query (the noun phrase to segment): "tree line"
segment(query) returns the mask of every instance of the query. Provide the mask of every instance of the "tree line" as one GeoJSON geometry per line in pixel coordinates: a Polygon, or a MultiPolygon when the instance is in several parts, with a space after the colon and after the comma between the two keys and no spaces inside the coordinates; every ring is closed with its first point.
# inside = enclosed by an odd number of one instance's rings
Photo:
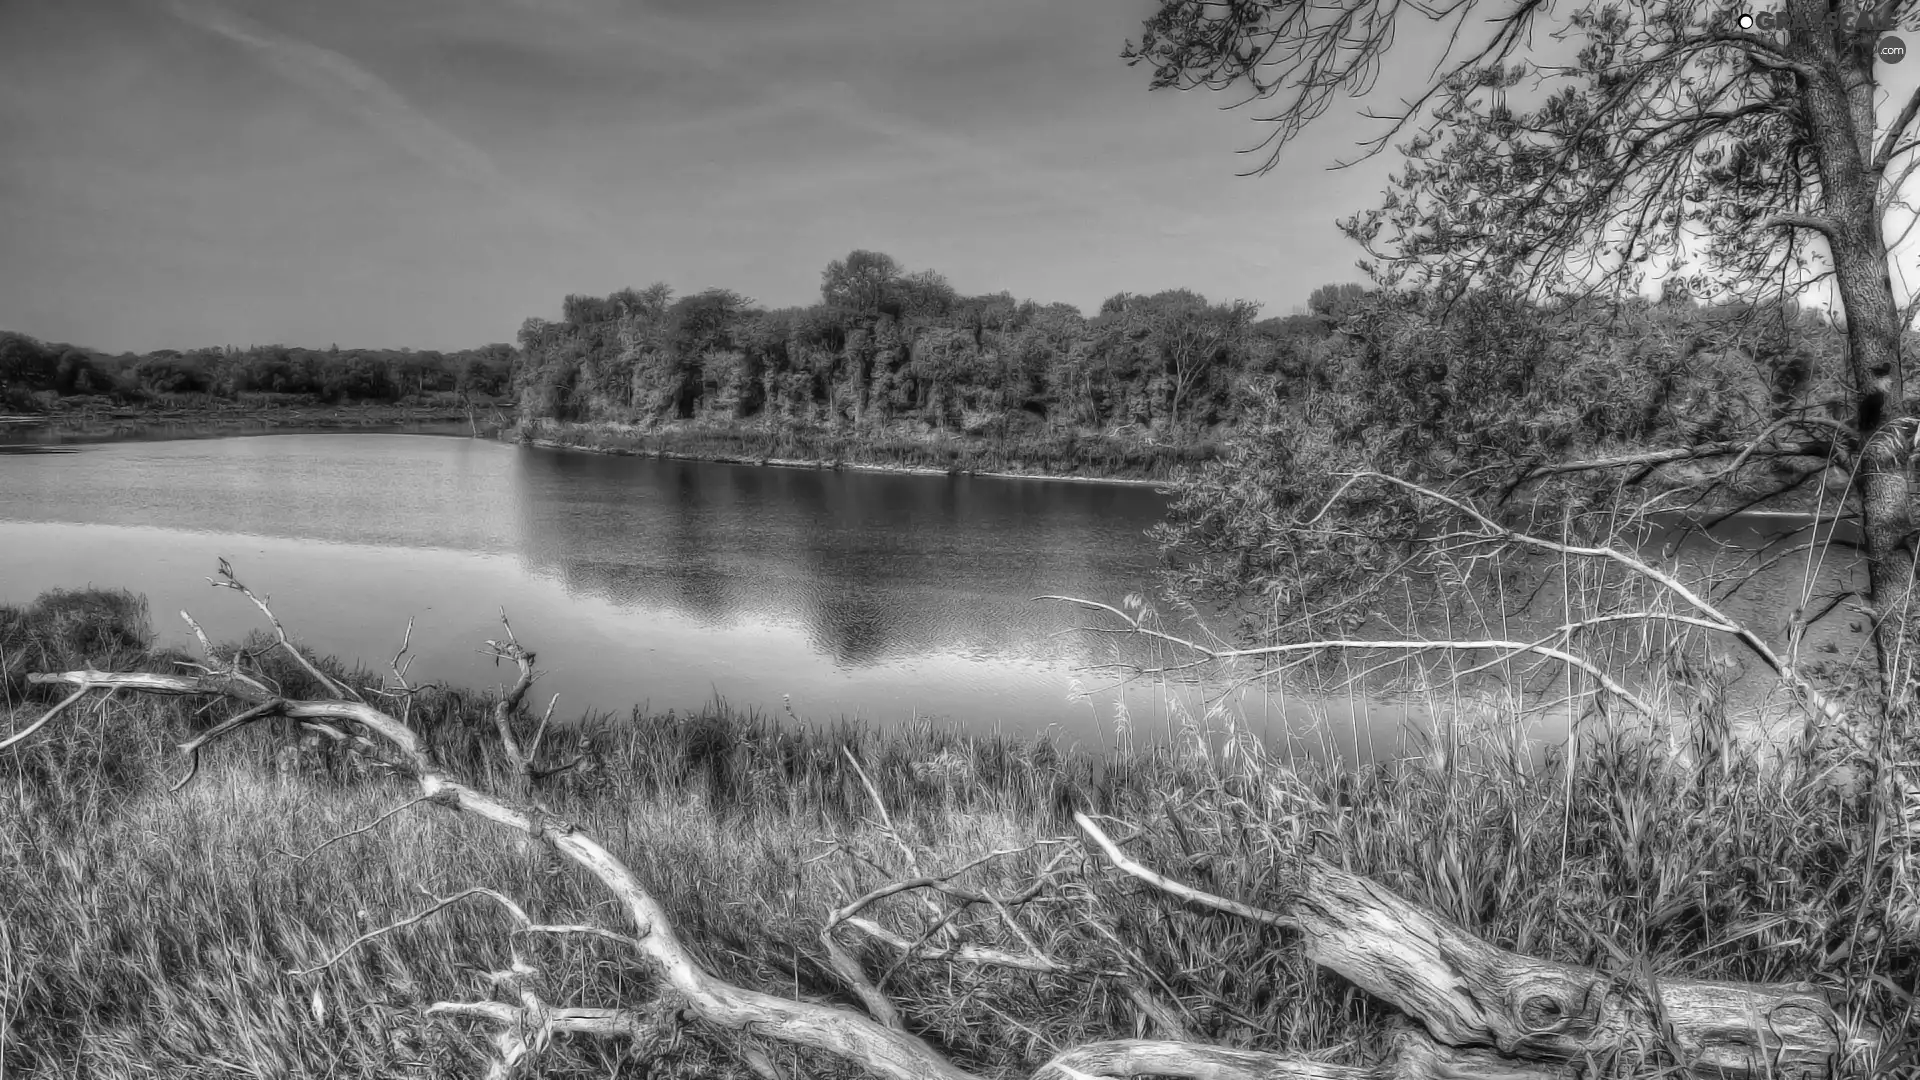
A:
{"type": "Polygon", "coordinates": [[[1504,454],[1508,463],[1600,447],[1739,436],[1836,391],[1813,373],[1833,371],[1845,339],[1830,321],[1790,303],[1697,304],[1677,285],[1657,302],[1546,304],[1488,290],[1441,300],[1416,290],[1325,284],[1293,315],[1262,318],[1254,301],[1213,301],[1189,289],[1110,296],[1091,317],[1069,304],[1018,300],[1006,292],[963,296],[937,271],[908,272],[888,254],[857,250],[825,267],[818,304],[768,309],[725,287],[679,296],[667,285],[564,298],[559,320],[526,319],[518,342],[455,351],[234,346],[112,355],[0,332],[0,401],[33,411],[58,398],[91,395],[127,404],[191,394],[232,401],[272,394],[325,402],[421,400],[436,394],[518,396],[521,419],[646,424],[684,420],[864,431],[905,428],[993,437],[1027,429],[1134,431],[1168,441],[1196,440],[1246,428],[1283,424],[1303,461],[1340,456],[1341,447],[1391,448],[1395,468],[1418,478],[1504,454]]]}
{"type": "Polygon", "coordinates": [[[449,352],[403,349],[313,349],[274,345],[238,349],[232,346],[110,355],[64,343],[46,343],[19,333],[0,332],[0,406],[36,412],[63,398],[101,398],[121,405],[177,399],[178,394],[229,400],[261,400],[260,395],[317,402],[395,402],[438,394],[495,397],[509,391],[516,354],[511,344],[495,344],[449,352]]]}
{"type": "Polygon", "coordinates": [[[1110,296],[1090,318],[1069,304],[1017,300],[1005,292],[963,297],[937,271],[907,273],[888,255],[858,250],[825,269],[819,304],[765,310],[729,288],[714,288],[676,298],[667,285],[565,299],[560,320],[528,319],[521,328],[515,382],[525,419],[633,423],[704,419],[862,428],[909,424],[950,432],[993,433],[1018,425],[1145,430],[1177,437],[1240,422],[1286,419],[1290,428],[1315,430],[1323,446],[1392,439],[1434,471],[1458,457],[1548,457],[1574,448],[1674,438],[1728,438],[1818,400],[1815,372],[1831,372],[1845,340],[1830,320],[1793,302],[1704,304],[1677,282],[1658,299],[1578,303],[1538,302],[1492,289],[1446,298],[1412,289],[1330,284],[1314,290],[1303,313],[1261,319],[1255,302],[1216,302],[1187,289],[1110,296]]]}
{"type": "Polygon", "coordinates": [[[858,249],[824,269],[820,302],[806,307],[763,308],[731,289],[713,288],[677,298],[666,284],[565,299],[560,320],[528,319],[519,332],[522,363],[515,378],[524,418],[633,423],[701,419],[866,429],[913,424],[943,432],[992,434],[1045,423],[1083,427],[1136,427],[1173,433],[1215,425],[1231,417],[1235,376],[1269,367],[1291,335],[1325,336],[1336,289],[1315,294],[1318,313],[1257,321],[1259,305],[1245,300],[1215,302],[1187,289],[1110,296],[1091,318],[1072,305],[1018,300],[1006,292],[963,296],[937,271],[908,272],[889,255],[858,249]]]}

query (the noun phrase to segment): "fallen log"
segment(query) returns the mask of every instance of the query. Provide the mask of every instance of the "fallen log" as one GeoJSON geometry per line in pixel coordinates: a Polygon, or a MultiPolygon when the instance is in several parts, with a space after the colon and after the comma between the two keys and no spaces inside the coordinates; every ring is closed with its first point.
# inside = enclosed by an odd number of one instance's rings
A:
{"type": "Polygon", "coordinates": [[[1850,1030],[1825,994],[1808,985],[1621,978],[1593,969],[1529,957],[1493,946],[1379,884],[1313,857],[1303,858],[1285,910],[1266,912],[1173,882],[1132,859],[1086,813],[1075,814],[1078,825],[1121,871],[1190,902],[1298,930],[1308,958],[1422,1022],[1435,1041],[1455,1047],[1490,1047],[1505,1057],[1551,1063],[1602,1061],[1652,1069],[1666,1063],[1699,1077],[1809,1079],[1842,1076],[1842,1064],[1870,1057],[1881,1041],[1876,1031],[1850,1030]]]}

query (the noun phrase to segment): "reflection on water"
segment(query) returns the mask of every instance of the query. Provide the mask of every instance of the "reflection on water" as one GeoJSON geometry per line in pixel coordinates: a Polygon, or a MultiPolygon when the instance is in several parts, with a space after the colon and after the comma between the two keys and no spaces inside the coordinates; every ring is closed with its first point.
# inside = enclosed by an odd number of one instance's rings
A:
{"type": "MultiPolygon", "coordinates": [[[[1080,614],[1029,598],[1054,591],[1114,600],[1149,583],[1155,553],[1143,532],[1163,512],[1163,497],[1139,487],[760,468],[575,454],[471,440],[392,435],[327,434],[93,445],[76,454],[8,458],[0,474],[0,600],[23,603],[47,588],[122,584],[148,594],[164,641],[192,644],[176,613],[186,607],[217,637],[237,638],[249,628],[248,611],[204,584],[216,557],[226,556],[314,649],[384,667],[410,616],[422,671],[451,682],[485,686],[500,677],[474,647],[496,633],[500,606],[541,656],[542,692],[561,692],[566,710],[689,707],[721,696],[738,705],[889,723],[931,714],[975,727],[1034,732],[1055,725],[1077,739],[1103,736],[1123,698],[1109,689],[1068,701],[1076,670],[1107,655],[1103,643],[1072,633],[1080,614]]],[[[1168,702],[1143,689],[1124,697],[1135,730],[1159,732],[1168,721],[1168,702]]]]}
{"type": "MultiPolygon", "coordinates": [[[[1072,739],[1105,739],[1125,725],[1139,738],[1164,738],[1175,709],[1160,689],[1115,687],[1088,666],[1110,658],[1119,638],[1075,632],[1089,613],[1029,599],[1050,592],[1115,602],[1150,585],[1156,554],[1143,532],[1164,513],[1165,497],[1141,487],[750,467],[578,454],[464,439],[351,433],[93,444],[78,452],[0,457],[0,601],[26,602],[46,588],[120,584],[148,594],[164,641],[192,644],[176,612],[188,607],[216,638],[237,639],[251,627],[250,609],[205,586],[216,557],[226,556],[312,648],[384,668],[409,618],[416,619],[417,671],[455,684],[488,685],[502,677],[475,648],[497,632],[500,607],[541,657],[541,692],[562,694],[562,716],[592,709],[694,707],[718,695],[737,705],[824,719],[847,715],[886,725],[920,715],[1021,732],[1057,727],[1072,739]]],[[[1251,690],[1228,703],[1231,720],[1270,737],[1292,732],[1314,747],[1363,758],[1393,746],[1407,709],[1359,699],[1273,700],[1251,690]]],[[[1774,638],[1800,589],[1797,580],[1744,591],[1729,607],[1774,638]]],[[[1837,618],[1808,638],[1838,649],[1857,637],[1837,618]]],[[[1849,568],[1825,567],[1826,587],[1848,578],[1849,568]]]]}
{"type": "Polygon", "coordinates": [[[1031,602],[1030,597],[1055,591],[1112,597],[1148,582],[1155,555],[1142,533],[1164,510],[1161,496],[1142,488],[750,467],[530,451],[514,471],[519,553],[536,573],[554,575],[571,593],[595,596],[618,606],[673,613],[711,627],[754,625],[792,627],[837,668],[866,667],[931,654],[1026,660],[1062,658],[1063,642],[1052,635],[1073,625],[1069,613],[1031,602]]]}

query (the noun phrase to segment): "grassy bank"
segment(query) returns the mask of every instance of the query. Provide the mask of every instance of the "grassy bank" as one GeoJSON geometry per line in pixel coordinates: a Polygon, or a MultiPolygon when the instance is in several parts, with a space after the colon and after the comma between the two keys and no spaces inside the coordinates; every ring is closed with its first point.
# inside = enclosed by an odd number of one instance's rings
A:
{"type": "MultiPolygon", "coordinates": [[[[1099,759],[1042,741],[785,722],[718,706],[698,713],[586,718],[566,736],[588,759],[541,790],[543,803],[586,828],[637,871],[713,971],[770,993],[852,1002],[826,964],[817,935],[827,911],[904,870],[847,755],[861,761],[902,835],[930,866],[954,867],[993,850],[1040,845],[969,874],[966,884],[1009,892],[1066,845],[1072,809],[1089,807],[1141,825],[1137,858],[1218,894],[1278,906],[1292,856],[1310,849],[1433,906],[1488,939],[1527,952],[1623,973],[1811,981],[1843,992],[1891,1031],[1909,1028],[1917,957],[1861,809],[1784,768],[1738,759],[1723,771],[1696,773],[1625,732],[1591,732],[1571,759],[1551,752],[1540,766],[1479,746],[1351,773],[1280,767],[1250,746],[1209,754],[1201,738],[1099,759]]],[[[495,909],[466,905],[357,949],[317,976],[291,976],[436,895],[486,883],[516,897],[536,919],[616,925],[593,884],[495,830],[422,806],[349,836],[409,799],[406,788],[311,746],[282,761],[297,734],[278,720],[215,746],[192,784],[167,792],[183,770],[173,745],[227,714],[190,700],[117,697],[61,719],[0,756],[0,1052],[7,1076],[475,1076],[481,1040],[421,1014],[430,1001],[485,996],[477,975],[508,963],[506,922],[495,909]]],[[[1385,1017],[1351,988],[1305,963],[1280,931],[1178,905],[1070,853],[1053,902],[1020,908],[1021,930],[1055,957],[1125,967],[1130,977],[1051,977],[898,958],[875,944],[863,956],[915,1030],[983,1074],[1021,1076],[1061,1046],[1140,1032],[1128,984],[1148,987],[1202,1040],[1363,1061],[1385,1017]]],[[[48,594],[29,607],[0,609],[0,740],[41,713],[57,696],[25,684],[24,671],[94,666],[165,671],[182,655],[149,653],[144,602],[125,593],[48,594]]],[[[557,1005],[643,1001],[648,981],[612,942],[524,940],[557,1005]]],[[[648,1068],[595,1044],[566,1044],[547,1076],[746,1076],[725,1034],[699,1028],[648,1068]]],[[[455,770],[477,780],[501,770],[480,693],[454,689],[420,695],[409,720],[455,770]]],[[[965,917],[971,938],[1015,951],[1027,946],[990,915],[965,917]]],[[[881,903],[876,917],[913,935],[925,915],[910,895],[881,903]]],[[[845,1066],[777,1049],[791,1076],[851,1077],[845,1066]]],[[[309,679],[281,657],[262,661],[290,696],[310,690],[309,679]]]]}
{"type": "Polygon", "coordinates": [[[1196,465],[1216,455],[1216,446],[1210,441],[1175,444],[1152,442],[1138,436],[1066,431],[1026,431],[1001,436],[930,433],[898,430],[853,434],[808,426],[786,426],[771,430],[693,421],[654,427],[597,423],[574,423],[542,419],[522,422],[511,436],[540,445],[615,454],[673,457],[745,464],[878,468],[892,471],[1165,482],[1183,466],[1196,465]]]}

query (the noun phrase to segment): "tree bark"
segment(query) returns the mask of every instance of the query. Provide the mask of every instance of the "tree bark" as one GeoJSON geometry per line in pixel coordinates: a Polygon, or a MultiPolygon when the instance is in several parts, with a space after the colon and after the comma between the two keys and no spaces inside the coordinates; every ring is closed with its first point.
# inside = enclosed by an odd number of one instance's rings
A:
{"type": "MultiPolygon", "coordinates": [[[[1904,713],[1912,690],[1895,666],[1907,652],[1907,600],[1915,565],[1907,542],[1913,531],[1913,512],[1907,477],[1913,437],[1906,427],[1899,306],[1894,301],[1881,218],[1881,171],[1874,158],[1872,57],[1850,47],[1816,71],[1841,73],[1808,81],[1804,93],[1831,230],[1826,235],[1847,325],[1849,367],[1855,410],[1854,425],[1861,442],[1854,492],[1860,504],[1876,660],[1883,708],[1897,716],[1904,713]]],[[[1832,38],[1822,34],[1796,35],[1795,47],[1816,52],[1836,48],[1832,38]]]]}
{"type": "Polygon", "coordinates": [[[1170,881],[1126,856],[1086,814],[1075,814],[1081,828],[1121,870],[1191,902],[1297,929],[1308,958],[1423,1023],[1435,1041],[1459,1048],[1492,1047],[1515,1068],[1597,1060],[1653,1066],[1668,1058],[1694,1076],[1807,1080],[1835,1076],[1837,1062],[1873,1053],[1880,1041],[1877,1031],[1851,1031],[1824,995],[1811,987],[1660,978],[1639,972],[1632,980],[1587,968],[1523,956],[1492,945],[1373,881],[1312,857],[1302,858],[1288,905],[1279,912],[1262,912],[1170,881]]]}

